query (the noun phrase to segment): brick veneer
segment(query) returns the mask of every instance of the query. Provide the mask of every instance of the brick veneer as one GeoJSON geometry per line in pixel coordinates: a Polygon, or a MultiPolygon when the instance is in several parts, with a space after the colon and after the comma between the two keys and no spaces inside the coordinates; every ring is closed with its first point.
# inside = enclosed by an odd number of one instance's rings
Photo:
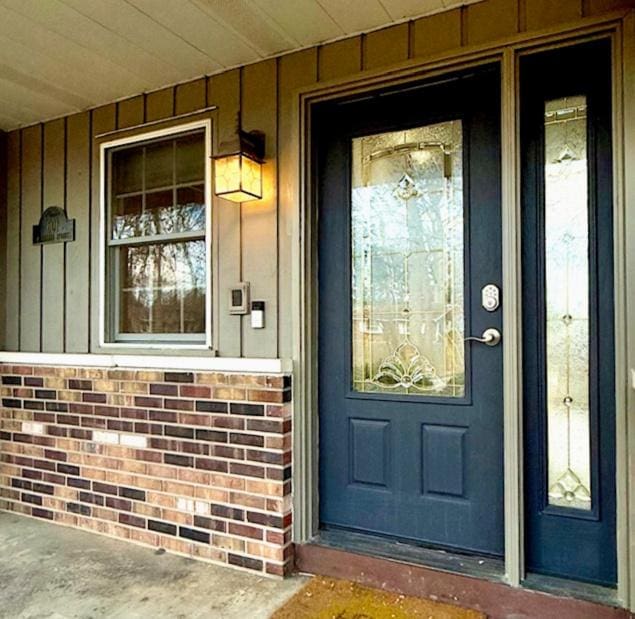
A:
{"type": "Polygon", "coordinates": [[[42,518],[174,552],[280,576],[287,572],[292,562],[291,527],[291,393],[289,376],[65,367],[0,365],[2,405],[0,412],[0,509],[42,518]]]}

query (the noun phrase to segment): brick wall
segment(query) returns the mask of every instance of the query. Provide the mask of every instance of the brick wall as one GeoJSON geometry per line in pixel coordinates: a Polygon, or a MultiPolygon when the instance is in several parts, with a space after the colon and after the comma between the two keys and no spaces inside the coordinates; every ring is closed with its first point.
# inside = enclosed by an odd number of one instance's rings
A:
{"type": "Polygon", "coordinates": [[[2,405],[0,412],[0,508],[204,559],[281,576],[291,565],[291,393],[289,376],[61,367],[0,365],[2,405]]]}

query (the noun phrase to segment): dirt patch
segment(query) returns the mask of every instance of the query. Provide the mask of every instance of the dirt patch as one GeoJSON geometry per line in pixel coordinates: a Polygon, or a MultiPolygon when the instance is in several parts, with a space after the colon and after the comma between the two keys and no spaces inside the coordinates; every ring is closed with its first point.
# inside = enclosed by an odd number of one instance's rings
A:
{"type": "Polygon", "coordinates": [[[485,615],[479,612],[414,597],[406,596],[365,587],[352,582],[321,577],[315,577],[297,593],[282,607],[273,614],[271,619],[485,619],[485,615]]]}

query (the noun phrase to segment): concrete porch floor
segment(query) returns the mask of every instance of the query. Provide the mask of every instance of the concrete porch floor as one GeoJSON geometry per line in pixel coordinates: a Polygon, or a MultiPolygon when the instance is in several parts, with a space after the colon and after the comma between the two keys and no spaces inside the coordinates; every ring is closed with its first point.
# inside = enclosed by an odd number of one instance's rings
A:
{"type": "Polygon", "coordinates": [[[85,618],[152,619],[171,618],[266,619],[308,580],[299,576],[278,580],[168,554],[101,536],[6,513],[0,513],[0,617],[15,619],[49,619],[85,618]]]}

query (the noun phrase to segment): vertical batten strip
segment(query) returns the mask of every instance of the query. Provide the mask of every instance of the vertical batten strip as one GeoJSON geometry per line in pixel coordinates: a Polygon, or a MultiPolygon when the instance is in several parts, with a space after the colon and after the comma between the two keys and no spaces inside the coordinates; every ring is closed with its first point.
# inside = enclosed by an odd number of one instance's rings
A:
{"type": "Polygon", "coordinates": [[[175,97],[174,93],[175,87],[164,88],[164,89],[148,93],[145,98],[144,115],[145,122],[150,122],[162,119],[166,119],[174,114],[174,101],[175,97]]]}
{"type": "MultiPolygon", "coordinates": [[[[4,131],[0,130],[0,299],[7,299],[7,270],[6,266],[7,250],[7,177],[8,172],[7,157],[7,135],[4,131]]],[[[0,301],[0,350],[4,349],[6,345],[6,303],[0,301]]]]}
{"type": "Polygon", "coordinates": [[[276,270],[277,256],[277,153],[277,60],[273,59],[245,67],[243,73],[242,124],[244,131],[259,130],[265,133],[266,146],[265,161],[262,167],[263,195],[261,200],[242,204],[242,253],[243,279],[250,282],[252,300],[265,301],[265,329],[252,329],[249,321],[243,321],[243,355],[249,357],[275,357],[277,352],[277,274],[276,270]]]}
{"type": "MultiPolygon", "coordinates": [[[[279,299],[279,322],[278,353],[280,357],[286,359],[294,356],[294,336],[296,329],[294,322],[299,314],[299,308],[295,300],[294,285],[297,289],[300,278],[304,277],[299,270],[298,257],[301,213],[299,208],[300,196],[300,143],[299,138],[300,116],[300,97],[297,91],[302,87],[311,85],[317,82],[318,72],[318,57],[315,49],[309,49],[282,57],[279,64],[279,104],[278,109],[279,127],[278,160],[280,182],[278,188],[279,198],[278,226],[279,246],[279,269],[278,273],[279,299]]],[[[357,44],[352,51],[353,59],[358,69],[361,55],[361,37],[356,37],[357,44]]],[[[326,61],[330,56],[322,54],[320,58],[323,64],[322,72],[331,64],[326,61]]],[[[347,56],[342,62],[348,66],[351,62],[347,56]]]]}
{"type": "Polygon", "coordinates": [[[175,112],[176,115],[192,112],[205,107],[206,95],[206,78],[200,79],[182,84],[176,87],[175,112]]]}
{"type": "Polygon", "coordinates": [[[375,70],[390,65],[401,63],[408,59],[409,49],[409,27],[407,22],[368,33],[365,37],[364,63],[363,70],[375,70]]]}
{"type": "Polygon", "coordinates": [[[20,193],[21,181],[21,131],[14,131],[8,135],[7,154],[7,219],[6,232],[7,236],[6,267],[6,325],[5,348],[10,351],[18,351],[20,346],[20,305],[21,289],[20,285],[21,233],[20,225],[21,217],[21,197],[20,193]]]}
{"type": "Polygon", "coordinates": [[[85,112],[69,117],[67,122],[66,177],[67,196],[66,201],[68,217],[76,220],[76,237],[73,243],[67,244],[66,253],[66,319],[65,326],[66,352],[85,353],[89,352],[89,337],[90,259],[90,114],[85,112]]]}
{"type": "Polygon", "coordinates": [[[12,351],[19,351],[20,307],[20,299],[21,295],[20,284],[20,255],[21,233],[20,227],[21,215],[21,197],[20,193],[21,181],[21,131],[15,131],[9,134],[7,144],[7,208],[6,231],[7,236],[6,259],[6,325],[5,348],[12,351]]]}
{"type": "Polygon", "coordinates": [[[100,281],[100,261],[99,257],[101,245],[100,214],[101,199],[100,158],[99,142],[95,139],[95,135],[114,130],[117,122],[117,112],[115,103],[92,110],[91,155],[91,254],[90,276],[91,282],[90,306],[91,322],[91,339],[90,352],[97,352],[99,348],[100,324],[99,315],[100,309],[99,304],[101,287],[106,283],[100,281]]]}
{"type": "MultiPolygon", "coordinates": [[[[42,245],[42,352],[64,352],[64,242],[42,245]]],[[[53,206],[64,208],[64,161],[65,123],[64,118],[43,124],[44,139],[43,143],[42,196],[43,209],[53,206]]]]}
{"type": "Polygon", "coordinates": [[[121,101],[117,105],[117,129],[122,129],[128,127],[136,126],[143,123],[145,112],[145,100],[143,95],[138,96],[121,101]]]}
{"type": "Polygon", "coordinates": [[[34,125],[23,130],[21,160],[22,173],[21,178],[21,232],[20,253],[21,257],[20,280],[21,301],[20,308],[20,342],[19,349],[24,352],[40,352],[41,298],[41,247],[32,244],[32,226],[38,223],[41,213],[41,166],[42,134],[40,125],[34,125]]]}
{"type": "MultiPolygon", "coordinates": [[[[317,61],[317,67],[318,73],[316,81],[326,81],[340,77],[350,76],[360,71],[362,63],[362,36],[357,36],[349,39],[345,39],[324,45],[319,48],[320,52],[317,61]]],[[[283,57],[280,62],[283,66],[287,57],[283,57]]],[[[305,79],[311,77],[312,73],[305,75],[305,79]]]]}
{"type": "MultiPolygon", "coordinates": [[[[214,326],[217,332],[214,337],[220,356],[240,357],[242,316],[230,315],[228,309],[230,288],[240,281],[240,209],[237,204],[221,199],[213,197],[213,209],[214,224],[216,231],[217,245],[213,250],[214,254],[213,275],[217,282],[215,287],[219,296],[213,306],[216,310],[214,326]]],[[[207,97],[209,104],[218,106],[216,123],[213,128],[213,152],[217,154],[220,143],[235,136],[240,105],[240,70],[236,69],[209,78],[207,97]]]]}

